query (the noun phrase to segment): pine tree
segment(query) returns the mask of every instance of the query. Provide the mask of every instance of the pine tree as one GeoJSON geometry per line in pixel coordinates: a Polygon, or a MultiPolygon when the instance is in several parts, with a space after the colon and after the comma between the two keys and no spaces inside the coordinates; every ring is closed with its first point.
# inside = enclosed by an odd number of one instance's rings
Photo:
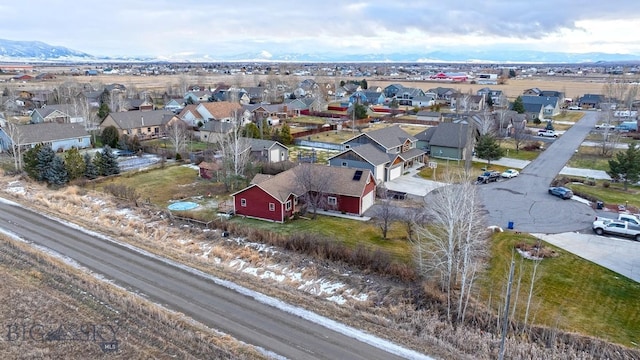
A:
{"type": "Polygon", "coordinates": [[[89,179],[92,180],[98,177],[99,175],[99,170],[96,166],[92,160],[91,156],[89,153],[85,153],[84,156],[85,169],[84,176],[89,179]]]}
{"type": "Polygon", "coordinates": [[[49,165],[46,169],[43,177],[49,184],[54,185],[62,185],[66,184],[69,180],[68,174],[65,165],[64,161],[61,157],[53,155],[54,157],[49,165]]]}
{"type": "Polygon", "coordinates": [[[281,126],[280,135],[281,143],[285,145],[291,145],[293,142],[293,137],[291,133],[290,127],[285,123],[281,126]]]}
{"type": "Polygon", "coordinates": [[[640,149],[637,142],[633,142],[628,145],[627,150],[617,152],[614,157],[614,158],[608,161],[610,170],[609,170],[608,174],[614,179],[623,181],[624,189],[627,190],[629,183],[636,183],[640,178],[640,149]]]}
{"type": "Polygon", "coordinates": [[[101,162],[102,166],[101,171],[102,175],[107,176],[116,174],[120,173],[119,163],[118,165],[117,156],[113,152],[109,146],[105,146],[101,153],[101,162]]]}
{"type": "Polygon", "coordinates": [[[47,170],[50,166],[56,156],[54,151],[52,150],[50,146],[42,146],[36,155],[37,163],[35,167],[35,180],[40,181],[47,180],[46,175],[47,170]]]}
{"type": "Polygon", "coordinates": [[[67,171],[69,180],[73,180],[79,178],[84,175],[86,165],[81,154],[78,149],[73,148],[65,153],[64,163],[67,171]]]}
{"type": "Polygon", "coordinates": [[[523,101],[521,96],[518,96],[515,100],[512,105],[512,110],[518,112],[516,113],[522,114],[526,111],[524,107],[523,101]]]}
{"type": "Polygon", "coordinates": [[[96,168],[97,174],[99,176],[104,174],[103,167],[104,169],[102,152],[96,152],[93,158],[92,162],[95,168],[96,168]]]}
{"type": "Polygon", "coordinates": [[[26,151],[23,155],[23,168],[29,177],[33,179],[37,179],[37,155],[43,146],[42,144],[36,144],[35,146],[26,151]]]}
{"type": "Polygon", "coordinates": [[[118,144],[119,138],[119,134],[117,128],[114,126],[106,126],[102,131],[101,135],[102,143],[106,146],[112,147],[112,148],[117,146],[118,144]]]}
{"type": "Polygon", "coordinates": [[[476,145],[476,156],[481,159],[487,160],[489,166],[491,161],[492,160],[498,160],[504,156],[504,149],[500,148],[500,146],[494,137],[488,134],[486,134],[481,136],[476,145]]]}

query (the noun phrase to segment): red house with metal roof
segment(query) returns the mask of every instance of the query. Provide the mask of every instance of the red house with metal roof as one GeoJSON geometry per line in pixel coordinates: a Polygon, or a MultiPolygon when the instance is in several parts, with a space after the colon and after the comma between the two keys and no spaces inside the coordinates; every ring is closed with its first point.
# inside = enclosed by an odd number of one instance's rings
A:
{"type": "Polygon", "coordinates": [[[304,203],[310,192],[318,199],[318,208],[324,210],[350,214],[360,216],[370,207],[374,204],[376,184],[373,175],[369,170],[344,168],[304,163],[274,176],[261,174],[255,176],[249,187],[232,194],[235,214],[248,217],[277,222],[283,222],[310,205],[304,203]],[[305,184],[306,178],[315,180],[305,184]]]}

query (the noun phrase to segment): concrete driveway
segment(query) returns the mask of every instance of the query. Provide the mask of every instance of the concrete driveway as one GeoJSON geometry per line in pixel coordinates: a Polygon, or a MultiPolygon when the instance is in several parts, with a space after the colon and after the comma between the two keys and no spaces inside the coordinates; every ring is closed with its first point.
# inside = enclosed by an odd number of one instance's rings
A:
{"type": "Polygon", "coordinates": [[[611,270],[640,283],[640,243],[632,240],[591,234],[572,232],[567,233],[549,234],[531,234],[544,241],[611,270]]]}
{"type": "Polygon", "coordinates": [[[387,189],[395,191],[404,192],[411,195],[423,197],[432,190],[448,184],[424,179],[416,175],[404,175],[391,181],[386,182],[385,185],[387,189]]]}

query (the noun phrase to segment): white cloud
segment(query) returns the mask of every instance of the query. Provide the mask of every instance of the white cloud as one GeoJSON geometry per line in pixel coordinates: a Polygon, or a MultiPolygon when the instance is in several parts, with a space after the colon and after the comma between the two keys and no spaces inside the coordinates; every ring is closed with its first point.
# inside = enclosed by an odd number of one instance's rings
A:
{"type": "Polygon", "coordinates": [[[224,54],[253,53],[265,55],[286,52],[325,53],[359,53],[420,52],[453,47],[530,47],[537,50],[558,51],[640,53],[640,46],[634,25],[640,23],[640,0],[620,0],[605,10],[600,6],[590,6],[579,0],[539,0],[535,2],[524,0],[487,0],[478,5],[465,0],[397,2],[377,0],[349,2],[334,0],[301,3],[288,0],[264,2],[245,0],[242,6],[221,5],[217,2],[182,1],[178,4],[170,0],[132,1],[117,0],[87,4],[78,0],[32,0],[29,5],[38,10],[29,13],[29,21],[24,21],[23,8],[16,2],[2,5],[3,21],[0,25],[1,37],[11,40],[38,40],[98,55],[169,55],[179,53],[207,54],[213,57],[224,54]]]}

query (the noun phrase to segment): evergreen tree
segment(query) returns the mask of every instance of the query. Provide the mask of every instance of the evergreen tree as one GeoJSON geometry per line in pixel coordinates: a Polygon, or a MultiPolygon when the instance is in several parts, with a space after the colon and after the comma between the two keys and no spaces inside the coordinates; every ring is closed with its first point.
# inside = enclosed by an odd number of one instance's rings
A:
{"type": "Polygon", "coordinates": [[[69,180],[73,180],[79,178],[84,175],[86,166],[82,156],[77,148],[73,148],[65,153],[64,163],[66,168],[69,180]]]}
{"type": "Polygon", "coordinates": [[[277,127],[271,134],[271,138],[273,141],[277,141],[281,142],[281,136],[280,131],[277,127]]]}
{"type": "Polygon", "coordinates": [[[615,158],[608,161],[610,170],[607,173],[614,179],[623,181],[624,189],[627,190],[629,183],[635,183],[639,181],[640,177],[640,149],[637,142],[631,142],[628,146],[627,150],[617,152],[614,157],[615,158]]]}
{"type": "Polygon", "coordinates": [[[35,146],[26,151],[23,155],[23,164],[24,162],[23,168],[24,170],[30,178],[34,179],[38,179],[37,170],[37,166],[38,162],[37,159],[37,155],[40,150],[43,146],[42,144],[36,144],[35,146]]]}
{"type": "Polygon", "coordinates": [[[517,112],[517,113],[521,114],[525,113],[525,110],[522,98],[521,96],[518,96],[515,100],[512,105],[512,110],[517,112]]]}
{"type": "Polygon", "coordinates": [[[366,106],[362,104],[357,103],[355,104],[354,105],[355,117],[358,119],[363,119],[367,117],[368,116],[367,112],[367,108],[366,106]]]}
{"type": "Polygon", "coordinates": [[[119,134],[117,128],[114,126],[106,126],[102,131],[101,138],[104,145],[109,147],[114,148],[118,145],[119,139],[119,134]]]}
{"type": "Polygon", "coordinates": [[[269,124],[267,119],[263,119],[260,124],[260,126],[259,128],[261,132],[261,139],[270,139],[272,130],[269,124]]]}
{"type": "Polygon", "coordinates": [[[97,115],[99,119],[103,120],[109,115],[110,111],[109,106],[106,104],[108,103],[102,103],[99,108],[97,112],[97,115]]]}
{"type": "Polygon", "coordinates": [[[399,108],[399,103],[397,99],[395,98],[393,98],[390,103],[389,106],[390,108],[395,109],[399,108]]]}
{"type": "Polygon", "coordinates": [[[249,138],[261,139],[260,138],[260,130],[256,124],[252,122],[248,124],[243,128],[243,136],[249,138]]]}
{"type": "Polygon", "coordinates": [[[47,180],[46,175],[46,171],[51,165],[53,161],[56,156],[54,151],[52,150],[50,146],[42,146],[36,155],[37,163],[35,167],[35,180],[40,181],[47,180]]]}
{"type": "Polygon", "coordinates": [[[290,127],[285,123],[284,123],[281,128],[280,133],[280,142],[285,145],[289,145],[293,144],[293,137],[291,133],[290,127]]]}
{"type": "Polygon", "coordinates": [[[116,174],[120,173],[119,163],[118,165],[117,156],[113,152],[109,146],[105,146],[101,152],[101,166],[102,164],[101,173],[102,175],[107,176],[116,174]]]}
{"type": "Polygon", "coordinates": [[[85,169],[84,176],[89,179],[92,180],[98,177],[99,175],[99,170],[96,166],[92,160],[91,156],[89,153],[85,153],[83,158],[85,165],[85,169]]]}
{"type": "Polygon", "coordinates": [[[547,120],[545,128],[547,130],[554,130],[554,128],[551,120],[547,120]]]}
{"type": "Polygon", "coordinates": [[[103,159],[102,152],[96,152],[93,158],[92,162],[94,166],[97,171],[97,175],[99,176],[104,174],[103,169],[104,165],[103,164],[103,159]]]}
{"type": "Polygon", "coordinates": [[[363,79],[360,83],[360,87],[364,90],[367,90],[368,88],[368,84],[366,80],[367,79],[363,79]]]}
{"type": "Polygon", "coordinates": [[[46,169],[43,177],[49,184],[54,185],[62,185],[66,184],[69,180],[68,173],[65,167],[64,160],[60,157],[54,155],[54,157],[49,165],[46,169]]]}
{"type": "Polygon", "coordinates": [[[487,95],[487,99],[486,102],[487,106],[491,108],[492,106],[493,108],[494,104],[492,97],[487,95]]]}
{"type": "Polygon", "coordinates": [[[500,148],[500,146],[494,137],[488,134],[484,134],[486,135],[481,135],[476,146],[476,156],[481,159],[487,160],[489,167],[492,160],[498,160],[504,156],[504,149],[500,148]]]}

